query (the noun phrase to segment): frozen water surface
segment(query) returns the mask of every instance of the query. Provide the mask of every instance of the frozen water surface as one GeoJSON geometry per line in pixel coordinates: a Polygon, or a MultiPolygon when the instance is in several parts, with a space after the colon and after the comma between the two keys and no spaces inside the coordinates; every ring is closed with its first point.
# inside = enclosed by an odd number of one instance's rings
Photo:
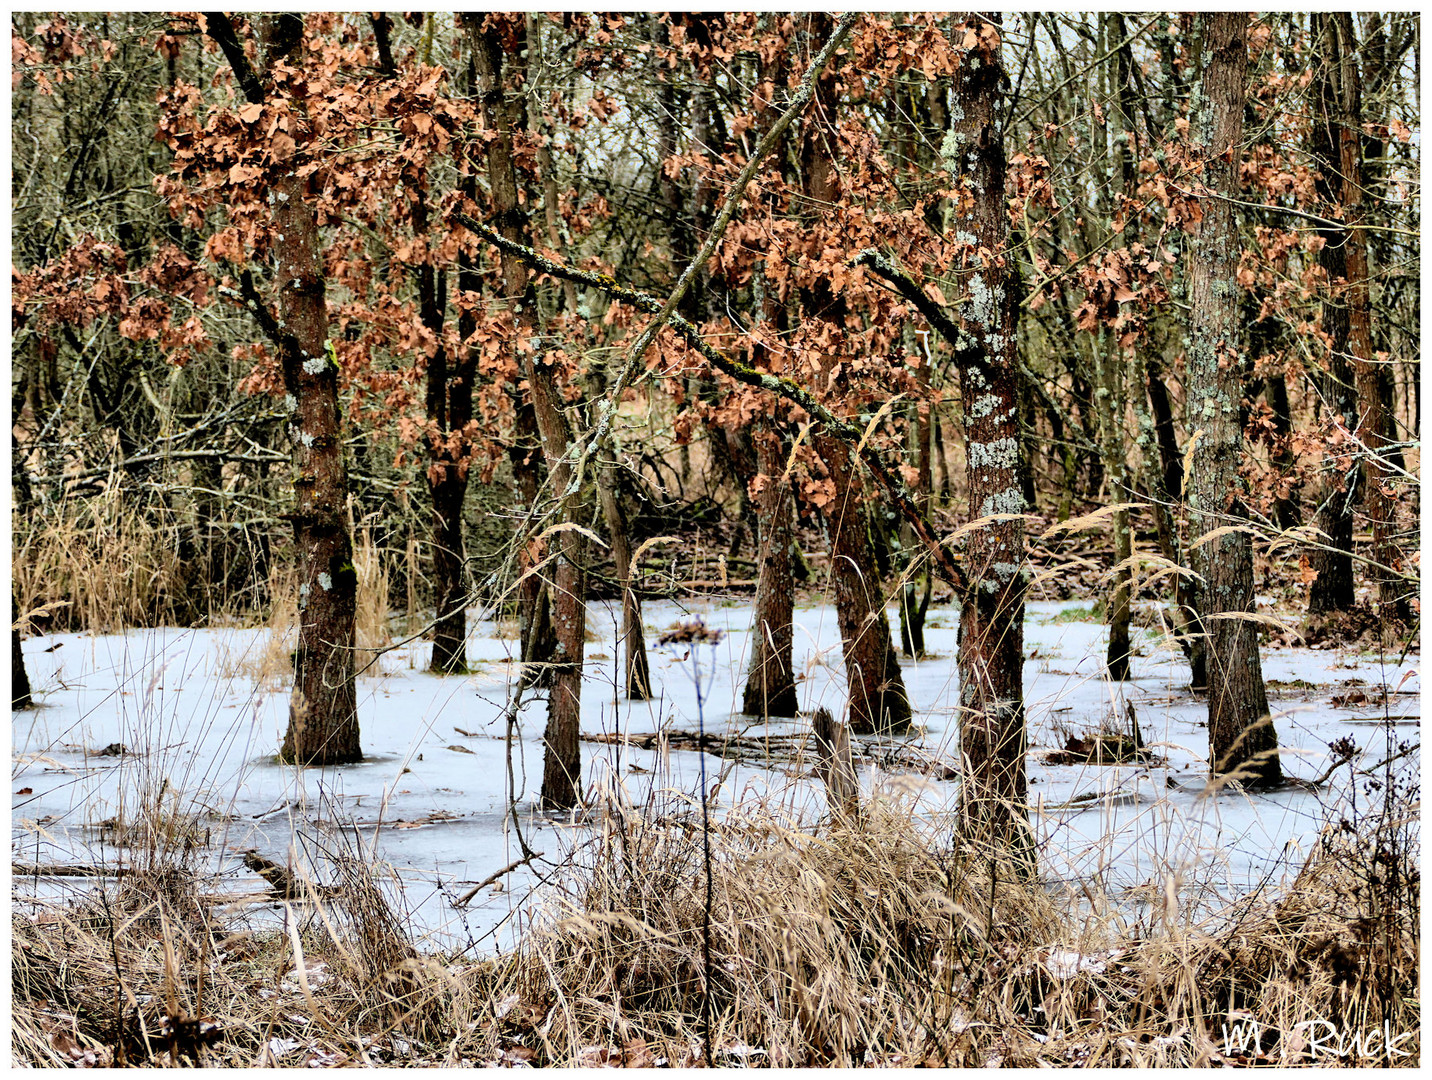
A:
{"type": "MultiPolygon", "coordinates": [[[[502,723],[516,644],[498,623],[473,618],[468,642],[469,678],[439,678],[422,671],[431,647],[419,642],[385,654],[358,683],[364,763],[326,770],[295,770],[274,759],[286,722],[287,690],[257,685],[253,671],[269,640],[267,629],[147,630],[112,636],[53,635],[25,641],[25,657],[40,707],[12,717],[12,858],[23,863],[111,861],[128,856],[102,824],[133,810],[140,791],[163,791],[166,804],[203,807],[214,863],[236,893],[261,884],[239,861],[249,847],[285,860],[295,840],[323,876],[323,851],[357,852],[398,872],[392,889],[418,930],[447,946],[509,941],[537,875],[523,866],[458,910],[451,900],[520,857],[506,813],[508,774],[502,723]],[[115,742],[130,753],[101,756],[115,742]]],[[[1030,603],[1025,628],[1030,797],[1043,875],[1050,880],[1133,897],[1172,874],[1189,894],[1229,896],[1297,866],[1332,804],[1347,798],[1347,768],[1336,769],[1330,787],[1259,794],[1205,792],[1206,704],[1188,693],[1185,662],[1153,633],[1136,631],[1135,679],[1120,686],[1102,678],[1105,631],[1097,622],[1069,618],[1077,603],[1030,603]],[[1045,760],[1073,734],[1124,724],[1131,702],[1154,763],[1121,765],[1061,764],[1045,760]]],[[[747,657],[751,605],[714,602],[645,604],[654,699],[631,703],[614,695],[620,658],[613,638],[620,605],[594,604],[590,610],[582,729],[592,735],[696,732],[803,737],[807,720],[760,723],[738,713],[747,657]],[[671,623],[696,616],[726,635],[716,645],[658,647],[652,642],[671,623]]],[[[1341,650],[1264,649],[1264,666],[1286,773],[1311,780],[1328,769],[1330,741],[1351,735],[1366,768],[1399,751],[1390,739],[1420,745],[1420,661],[1341,650]],[[1333,705],[1356,686],[1372,699],[1386,686],[1389,704],[1333,705]],[[1369,722],[1385,713],[1405,719],[1393,727],[1369,722]]],[[[808,755],[792,761],[787,737],[768,755],[730,756],[583,741],[586,790],[662,813],[689,813],[703,757],[718,808],[759,797],[794,821],[813,821],[826,807],[808,755]]],[[[856,739],[857,764],[867,796],[912,801],[918,814],[952,809],[958,784],[947,778],[958,759],[956,609],[930,609],[926,659],[901,663],[917,717],[906,738],[856,739]]],[[[540,780],[545,699],[536,693],[523,708],[512,764],[522,827],[531,848],[555,859],[586,835],[583,824],[531,813],[540,780]]],[[[796,611],[795,656],[803,711],[824,705],[841,714],[845,684],[835,609],[821,606],[796,611]]],[[[58,888],[54,879],[19,879],[15,895],[58,888]]]]}

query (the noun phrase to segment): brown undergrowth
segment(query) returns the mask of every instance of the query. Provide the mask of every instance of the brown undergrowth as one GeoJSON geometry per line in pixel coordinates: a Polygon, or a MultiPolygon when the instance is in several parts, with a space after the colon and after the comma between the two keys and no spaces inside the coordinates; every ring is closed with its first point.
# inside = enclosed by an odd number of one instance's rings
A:
{"type": "Polygon", "coordinates": [[[1177,880],[1134,907],[1085,894],[1077,903],[1010,867],[949,845],[949,822],[931,823],[898,804],[865,805],[856,817],[798,829],[761,806],[733,812],[712,828],[711,968],[702,959],[706,903],[699,819],[612,810],[547,885],[538,917],[510,951],[482,960],[415,952],[371,862],[356,851],[329,857],[326,886],[304,872],[300,899],[269,903],[266,924],[231,897],[216,897],[188,848],[171,848],[102,889],[15,914],[12,940],[13,1060],[23,1064],[244,1065],[697,1064],[709,1029],[714,1063],[805,1066],[1038,1064],[1152,1066],[1258,1063],[1389,1064],[1383,1031],[1400,1038],[1390,1064],[1417,1064],[1420,890],[1414,800],[1395,783],[1376,810],[1330,823],[1289,890],[1257,892],[1218,912],[1195,915],[1181,903],[1177,880]]]}

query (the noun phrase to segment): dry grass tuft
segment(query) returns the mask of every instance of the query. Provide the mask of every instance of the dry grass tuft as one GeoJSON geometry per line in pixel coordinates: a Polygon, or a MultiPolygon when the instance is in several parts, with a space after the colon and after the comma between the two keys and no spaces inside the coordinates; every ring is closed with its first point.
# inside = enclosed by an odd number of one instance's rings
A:
{"type": "MultiPolygon", "coordinates": [[[[703,997],[709,993],[715,1062],[799,1066],[1044,1064],[1188,1067],[1225,1061],[1303,1063],[1315,1058],[1306,1038],[1309,1024],[1321,1024],[1324,1063],[1329,1030],[1417,1032],[1418,963],[1418,884],[1412,852],[1382,843],[1382,864],[1397,864],[1404,884],[1392,891],[1387,870],[1377,871],[1375,826],[1343,840],[1330,835],[1284,898],[1256,895],[1197,923],[1179,912],[1175,881],[1151,921],[1110,906],[1064,903],[1013,871],[950,849],[948,826],[919,821],[897,806],[876,805],[857,823],[833,821],[815,833],[790,828],[765,813],[738,814],[713,831],[712,969],[702,961],[703,885],[700,832],[685,822],[618,817],[592,846],[564,890],[571,897],[510,954],[484,969],[463,1057],[563,1065],[604,1061],[694,1063],[702,1059],[703,997]],[[1223,1037],[1230,1015],[1256,1017],[1265,1027],[1259,1048],[1230,1049],[1223,1037]]],[[[1358,1050],[1342,1063],[1386,1064],[1375,1045],[1358,1050]]],[[[1420,1059],[1415,1034],[1401,1044],[1407,1065],[1420,1059]]]]}
{"type": "Polygon", "coordinates": [[[63,499],[40,510],[27,519],[16,518],[13,542],[13,582],[21,614],[52,605],[41,628],[46,631],[89,630],[114,633],[128,628],[194,621],[189,571],[180,556],[181,525],[177,517],[160,509],[145,514],[115,490],[93,498],[63,499]]]}
{"type": "MultiPolygon", "coordinates": [[[[309,859],[329,880],[298,866],[301,899],[265,899],[265,922],[191,867],[194,855],[173,844],[114,885],[13,919],[13,1060],[30,1065],[89,1064],[695,1064],[703,1058],[707,1011],[715,1063],[802,1066],[1014,1065],[1195,1066],[1223,1063],[1328,1063],[1328,1031],[1412,1033],[1394,1064],[1417,1064],[1420,882],[1412,797],[1399,788],[1376,814],[1330,825],[1290,890],[1249,896],[1210,917],[1184,909],[1176,879],[1149,905],[1117,905],[1102,897],[1065,898],[1003,866],[950,846],[951,822],[918,817],[907,804],[879,801],[814,828],[799,828],[759,803],[735,810],[710,829],[712,887],[708,918],[700,816],[612,808],[547,886],[547,906],[512,951],[479,963],[417,953],[371,859],[355,838],[309,859]],[[1229,1046],[1223,1027],[1253,1017],[1264,1027],[1255,1045],[1229,1046]],[[1298,1033],[1324,1023],[1319,1053],[1298,1033]],[[711,964],[702,954],[709,922],[711,964]]],[[[1364,1042],[1339,1063],[1386,1064],[1382,1050],[1364,1042]]]]}
{"type": "Polygon", "coordinates": [[[357,642],[359,649],[377,649],[389,644],[392,637],[389,620],[391,588],[388,571],[369,531],[365,529],[354,539],[353,560],[357,577],[355,618],[357,642]]]}
{"type": "MultiPolygon", "coordinates": [[[[225,677],[252,681],[257,688],[276,693],[291,688],[293,677],[293,655],[298,643],[298,572],[290,562],[275,563],[270,572],[268,595],[273,597],[264,632],[256,642],[222,641],[216,649],[218,672],[225,677]]],[[[366,667],[373,653],[361,651],[380,649],[393,641],[389,623],[390,575],[368,531],[362,532],[354,544],[354,565],[357,576],[355,619],[356,638],[359,651],[356,666],[370,677],[383,674],[381,662],[366,667]]]]}

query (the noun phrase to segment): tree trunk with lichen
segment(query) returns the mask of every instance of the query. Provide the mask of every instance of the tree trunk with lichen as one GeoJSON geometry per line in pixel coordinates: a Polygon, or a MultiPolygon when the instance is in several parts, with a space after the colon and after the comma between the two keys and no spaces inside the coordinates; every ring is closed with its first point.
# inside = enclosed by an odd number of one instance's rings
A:
{"type": "MultiPolygon", "coordinates": [[[[341,433],[336,356],[330,344],[324,272],[316,216],[308,201],[308,181],[290,173],[274,183],[272,207],[274,306],[268,331],[274,340],[290,408],[289,432],[293,447],[294,507],[291,513],[299,566],[299,639],[295,659],[295,684],[280,759],[302,766],[324,766],[362,760],[354,683],[356,580],[347,516],[348,483],[341,433]]],[[[273,92],[266,73],[277,62],[291,62],[303,46],[303,18],[289,13],[253,18],[259,42],[260,69],[252,68],[226,16],[209,16],[209,34],[220,44],[248,100],[262,104],[273,92]]]]}
{"type": "MultiPolygon", "coordinates": [[[[962,345],[956,352],[964,414],[968,486],[972,516],[1018,515],[1025,511],[1021,473],[1015,286],[1011,273],[1005,193],[1006,163],[1001,125],[1006,77],[1000,58],[999,15],[965,16],[964,25],[978,40],[966,50],[952,79],[951,125],[940,150],[947,170],[963,189],[957,230],[967,238],[955,274],[961,295],[962,345]]],[[[961,599],[958,669],[960,683],[962,779],[960,794],[960,836],[964,842],[1028,855],[1025,709],[1023,697],[1023,619],[1027,584],[1023,519],[1007,516],[980,526],[967,534],[964,563],[969,587],[961,599]]]]}
{"type": "MultiPolygon", "coordinates": [[[[555,647],[550,666],[548,721],[544,737],[544,762],[540,801],[545,809],[569,809],[580,803],[580,705],[585,633],[585,540],[580,530],[571,527],[560,532],[554,568],[548,582],[555,647]]],[[[478,79],[488,129],[487,160],[492,207],[503,237],[528,245],[526,215],[519,204],[517,176],[513,156],[513,132],[519,128],[521,105],[504,91],[502,66],[504,55],[502,29],[477,19],[472,31],[478,79]]],[[[550,488],[559,501],[559,525],[577,526],[580,516],[580,491],[570,491],[574,473],[567,455],[572,436],[546,349],[536,345],[522,354],[522,365],[530,390],[531,408],[547,465],[550,488]]],[[[536,298],[525,263],[505,251],[500,258],[504,294],[521,298],[514,309],[514,331],[532,333],[536,328],[536,298]]],[[[525,35],[525,18],[515,33],[525,35]]]]}
{"type": "Polygon", "coordinates": [[[755,500],[758,526],[758,582],[749,671],[744,691],[742,712],[755,716],[795,717],[797,710],[797,697],[793,669],[793,587],[791,563],[791,494],[784,473],[785,458],[781,439],[768,423],[760,422],[754,434],[758,474],[764,482],[755,500]]]}
{"type": "Polygon", "coordinates": [[[1215,774],[1236,777],[1253,786],[1270,786],[1282,780],[1276,733],[1270,717],[1258,646],[1257,623],[1247,617],[1255,612],[1252,545],[1248,533],[1237,527],[1247,522],[1246,483],[1238,470],[1243,457],[1242,384],[1246,358],[1240,342],[1239,293],[1236,278],[1240,247],[1232,202],[1239,197],[1238,164],[1246,87],[1248,17],[1245,13],[1201,14],[1203,74],[1191,132],[1202,152],[1203,215],[1190,244],[1188,269],[1190,308],[1188,371],[1193,426],[1200,432],[1194,446],[1189,484],[1192,529],[1198,553],[1196,568],[1204,576],[1200,614],[1208,645],[1210,765],[1215,774]]]}

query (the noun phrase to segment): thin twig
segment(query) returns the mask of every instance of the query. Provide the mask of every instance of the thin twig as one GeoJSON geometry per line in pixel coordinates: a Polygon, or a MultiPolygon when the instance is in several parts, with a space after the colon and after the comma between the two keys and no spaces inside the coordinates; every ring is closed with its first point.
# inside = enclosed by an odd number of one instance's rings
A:
{"type": "Polygon", "coordinates": [[[529,853],[523,857],[516,860],[484,879],[453,902],[453,907],[463,907],[483,889],[491,885],[507,874],[520,867],[529,864],[533,859],[542,857],[544,853],[529,853]]]}

